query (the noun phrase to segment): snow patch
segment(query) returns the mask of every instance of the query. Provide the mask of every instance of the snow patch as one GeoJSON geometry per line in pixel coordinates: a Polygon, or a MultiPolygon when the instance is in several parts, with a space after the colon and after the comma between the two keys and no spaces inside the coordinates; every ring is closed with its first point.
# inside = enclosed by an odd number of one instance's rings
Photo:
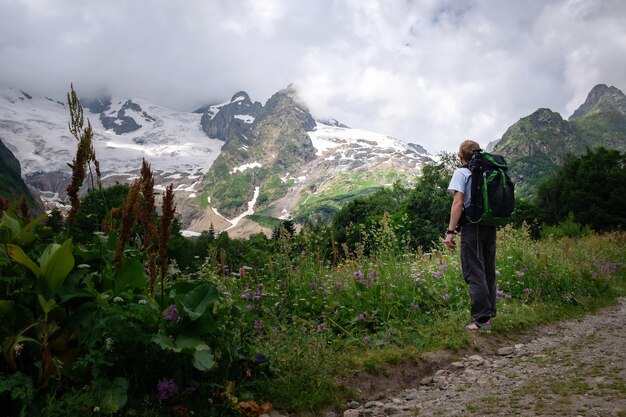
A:
{"type": "Polygon", "coordinates": [[[255,119],[255,117],[248,115],[235,115],[234,118],[237,119],[241,120],[245,123],[253,123],[255,119]]]}
{"type": "Polygon", "coordinates": [[[259,195],[260,191],[260,187],[256,186],[254,192],[253,198],[252,200],[248,202],[248,209],[243,213],[235,218],[231,220],[228,221],[231,222],[231,226],[225,229],[226,231],[236,226],[240,220],[244,218],[245,216],[254,214],[254,206],[259,195]]]}
{"type": "Polygon", "coordinates": [[[239,171],[240,172],[242,172],[249,168],[262,167],[262,164],[261,164],[257,162],[253,162],[251,163],[245,164],[238,167],[233,168],[230,172],[232,174],[239,171]]]}
{"type": "Polygon", "coordinates": [[[197,237],[201,235],[201,233],[196,232],[188,230],[182,230],[181,233],[182,236],[187,237],[197,237]]]}

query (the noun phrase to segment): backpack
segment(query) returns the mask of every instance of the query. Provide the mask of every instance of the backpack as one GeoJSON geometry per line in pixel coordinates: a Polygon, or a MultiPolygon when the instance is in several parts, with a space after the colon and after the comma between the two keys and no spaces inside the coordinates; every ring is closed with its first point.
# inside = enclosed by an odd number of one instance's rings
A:
{"type": "Polygon", "coordinates": [[[470,205],[464,209],[464,220],[469,223],[476,223],[484,225],[499,225],[506,224],[515,207],[514,185],[508,173],[508,166],[503,156],[493,154],[477,149],[473,154],[471,161],[466,166],[471,172],[471,194],[470,205]]]}

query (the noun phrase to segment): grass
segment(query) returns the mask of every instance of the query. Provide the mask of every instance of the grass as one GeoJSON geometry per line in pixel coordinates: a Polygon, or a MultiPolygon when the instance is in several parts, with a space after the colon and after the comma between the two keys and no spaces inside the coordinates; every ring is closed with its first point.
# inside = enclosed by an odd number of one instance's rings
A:
{"type": "MultiPolygon", "coordinates": [[[[469,318],[465,296],[460,295],[461,301],[448,309],[442,307],[422,314],[429,316],[414,320],[400,319],[386,331],[373,334],[347,327],[343,330],[335,329],[336,333],[315,334],[313,325],[306,320],[302,329],[296,329],[274,338],[272,356],[276,358],[273,364],[278,377],[272,380],[263,396],[270,397],[278,409],[304,411],[317,411],[330,404],[339,405],[353,393],[337,383],[341,378],[363,372],[384,375],[389,367],[421,356],[426,353],[445,349],[457,351],[471,347],[471,338],[462,328],[469,318]],[[363,342],[363,334],[369,335],[372,341],[378,338],[381,343],[363,342]]],[[[623,269],[611,283],[610,289],[601,293],[591,290],[592,295],[576,295],[577,303],[571,303],[567,297],[558,298],[555,294],[545,293],[541,299],[529,300],[518,294],[515,298],[500,301],[493,335],[507,337],[542,324],[579,317],[614,303],[617,297],[625,294],[623,269]]],[[[552,390],[558,393],[568,392],[581,393],[588,388],[582,381],[575,379],[568,386],[551,385],[552,390]]],[[[572,268],[581,268],[584,262],[576,251],[587,251],[587,245],[597,245],[597,238],[591,238],[592,242],[579,242],[582,248],[569,248],[576,265],[572,268]]],[[[534,249],[544,254],[562,250],[561,243],[552,242],[556,247],[548,250],[548,245],[534,249]]],[[[569,275],[570,268],[563,262],[554,262],[551,267],[569,275]]],[[[269,346],[266,340],[259,345],[262,350],[269,346]]],[[[453,272],[449,277],[454,280],[461,279],[453,272]]],[[[544,404],[536,404],[537,410],[543,410],[544,404]]],[[[598,256],[597,247],[591,255],[598,256]]],[[[570,282],[562,285],[575,285],[570,282]]],[[[353,299],[347,302],[357,302],[353,299]]]]}

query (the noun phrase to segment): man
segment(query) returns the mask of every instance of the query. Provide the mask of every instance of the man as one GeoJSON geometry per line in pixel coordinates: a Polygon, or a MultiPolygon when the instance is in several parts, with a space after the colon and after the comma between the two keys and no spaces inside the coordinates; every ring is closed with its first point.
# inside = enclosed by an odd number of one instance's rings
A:
{"type": "Polygon", "coordinates": [[[450,219],[444,242],[447,247],[453,250],[456,246],[455,239],[458,225],[460,226],[461,236],[461,263],[464,279],[469,286],[471,305],[470,312],[474,322],[467,325],[466,329],[470,331],[490,331],[492,326],[491,318],[496,316],[496,290],[495,269],[496,247],[496,227],[467,222],[462,211],[469,206],[471,199],[471,173],[467,165],[471,160],[474,150],[480,149],[480,145],[473,140],[467,140],[461,143],[458,155],[463,166],[456,169],[447,190],[453,195],[453,201],[451,206],[450,219]]]}

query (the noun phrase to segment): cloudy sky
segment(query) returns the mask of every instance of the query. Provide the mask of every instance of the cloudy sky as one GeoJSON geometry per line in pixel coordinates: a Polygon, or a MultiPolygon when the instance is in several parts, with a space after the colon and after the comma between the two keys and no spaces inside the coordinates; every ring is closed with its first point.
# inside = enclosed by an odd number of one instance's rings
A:
{"type": "Polygon", "coordinates": [[[19,88],[30,93],[63,100],[71,82],[81,96],[103,92],[126,98],[140,98],[178,110],[192,110],[204,104],[223,102],[242,89],[254,100],[264,104],[271,95],[293,83],[315,117],[333,117],[350,126],[388,134],[404,141],[421,144],[432,153],[455,150],[461,139],[472,138],[484,144],[501,137],[510,125],[541,107],[547,107],[567,118],[585,99],[592,87],[600,82],[626,91],[626,0],[253,0],[0,0],[0,85],[19,88]]]}

